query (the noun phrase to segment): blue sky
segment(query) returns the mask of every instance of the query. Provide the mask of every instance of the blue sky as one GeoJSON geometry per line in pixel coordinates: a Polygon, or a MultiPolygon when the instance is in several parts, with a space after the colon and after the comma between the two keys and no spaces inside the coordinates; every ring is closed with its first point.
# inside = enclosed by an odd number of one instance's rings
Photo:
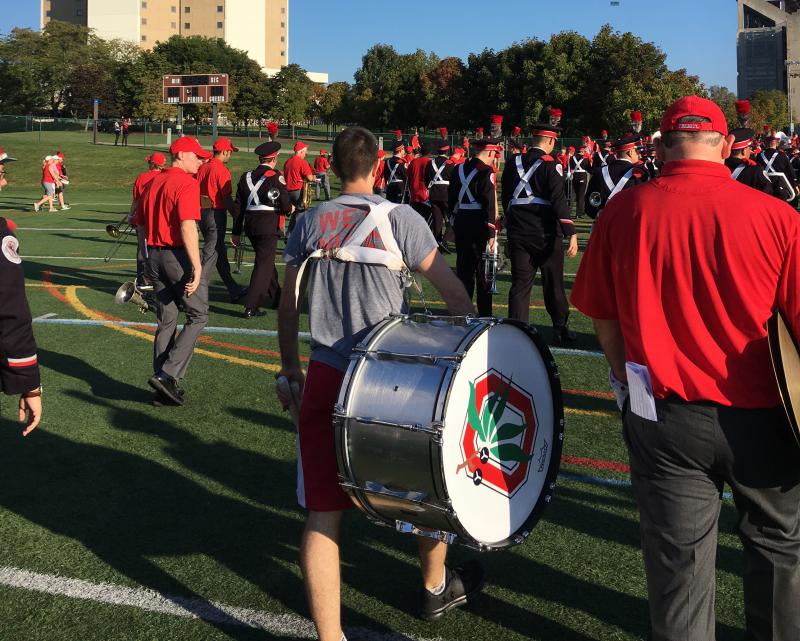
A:
{"type": "MultiPolygon", "coordinates": [[[[475,0],[437,2],[430,0],[290,0],[290,60],[310,70],[328,72],[332,81],[351,80],[364,52],[375,43],[390,43],[402,54],[420,48],[442,56],[465,56],[486,48],[501,49],[513,42],[532,37],[544,39],[560,31],[572,29],[591,38],[605,22],[622,31],[631,31],[645,40],[653,42],[668,54],[667,64],[673,69],[684,68],[700,77],[706,85],[724,85],[736,91],[736,50],[737,9],[735,0],[620,0],[620,6],[611,6],[610,0],[497,0],[492,3],[475,0]],[[562,12],[553,12],[553,6],[562,7],[562,12]]],[[[38,28],[40,0],[1,0],[0,33],[6,33],[16,25],[38,28]]]]}

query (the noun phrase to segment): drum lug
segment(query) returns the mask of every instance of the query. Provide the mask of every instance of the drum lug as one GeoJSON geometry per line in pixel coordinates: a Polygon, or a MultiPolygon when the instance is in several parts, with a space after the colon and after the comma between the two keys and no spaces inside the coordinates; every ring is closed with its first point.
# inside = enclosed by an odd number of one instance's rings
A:
{"type": "Polygon", "coordinates": [[[407,533],[436,540],[450,545],[454,543],[457,537],[455,534],[439,530],[437,531],[422,530],[408,522],[397,520],[395,527],[396,531],[403,533],[407,533]]]}

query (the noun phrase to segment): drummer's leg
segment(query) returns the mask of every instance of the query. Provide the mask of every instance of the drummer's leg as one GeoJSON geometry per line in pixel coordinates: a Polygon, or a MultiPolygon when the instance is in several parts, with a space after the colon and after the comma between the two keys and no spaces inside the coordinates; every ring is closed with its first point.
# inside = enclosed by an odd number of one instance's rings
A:
{"type": "Polygon", "coordinates": [[[421,564],[421,570],[425,589],[433,591],[440,587],[445,580],[445,563],[448,550],[448,545],[439,541],[425,537],[418,537],[419,556],[421,564]]]}
{"type": "Polygon", "coordinates": [[[301,563],[311,615],[317,630],[320,641],[341,641],[343,634],[341,623],[340,602],[340,567],[339,540],[340,529],[343,512],[318,512],[310,511],[307,518],[306,525],[301,544],[301,563]]]}

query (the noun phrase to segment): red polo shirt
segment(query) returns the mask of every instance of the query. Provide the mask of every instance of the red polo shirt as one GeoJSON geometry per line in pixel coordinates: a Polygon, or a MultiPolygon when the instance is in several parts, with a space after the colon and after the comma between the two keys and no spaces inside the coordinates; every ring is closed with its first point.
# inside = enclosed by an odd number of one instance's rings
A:
{"type": "Polygon", "coordinates": [[[200,185],[200,193],[210,198],[213,203],[213,209],[225,209],[225,205],[226,197],[232,195],[232,184],[231,173],[220,159],[216,158],[212,158],[199,168],[197,179],[200,185]]]}
{"type": "Polygon", "coordinates": [[[138,175],[134,183],[132,191],[133,199],[138,201],[141,197],[145,188],[155,177],[161,173],[161,170],[157,169],[152,169],[138,175]]]}
{"type": "Polygon", "coordinates": [[[314,169],[315,173],[319,174],[326,173],[330,166],[330,164],[326,156],[318,156],[314,162],[314,169]]]}
{"type": "Polygon", "coordinates": [[[430,162],[430,157],[420,157],[412,160],[408,167],[407,171],[410,193],[412,202],[424,202],[428,200],[428,193],[427,184],[424,178],[426,165],[430,162]]]}
{"type": "Polygon", "coordinates": [[[288,191],[295,191],[301,189],[303,185],[305,176],[313,176],[313,172],[311,167],[305,159],[297,155],[294,155],[286,161],[283,171],[284,177],[286,181],[288,191]]]}
{"type": "Polygon", "coordinates": [[[725,165],[697,160],[666,163],[658,179],[619,193],[605,208],[593,231],[572,291],[572,302],[582,313],[597,319],[618,319],[624,335],[627,359],[648,366],[657,399],[674,393],[687,401],[709,401],[742,408],[776,407],[780,402],[768,350],[766,323],[776,305],[782,309],[797,336],[800,330],[800,215],[784,202],[735,181],[725,165]]]}
{"type": "Polygon", "coordinates": [[[185,220],[200,220],[200,191],[199,184],[194,176],[180,169],[171,167],[164,170],[153,178],[145,188],[142,198],[142,206],[137,208],[132,225],[144,225],[146,230],[146,245],[181,247],[183,243],[181,231],[181,222],[185,220]]]}

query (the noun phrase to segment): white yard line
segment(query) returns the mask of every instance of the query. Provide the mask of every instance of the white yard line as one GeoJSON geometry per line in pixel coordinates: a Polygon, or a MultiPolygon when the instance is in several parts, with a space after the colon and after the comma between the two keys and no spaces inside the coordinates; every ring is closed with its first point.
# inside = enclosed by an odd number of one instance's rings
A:
{"type": "MultiPolygon", "coordinates": [[[[212,623],[261,630],[276,636],[313,639],[317,638],[313,625],[310,621],[296,614],[278,614],[265,611],[238,607],[199,598],[175,597],[161,594],[147,588],[131,588],[108,583],[96,583],[62,576],[38,573],[14,567],[0,567],[0,585],[53,595],[119,606],[133,607],[145,611],[191,619],[198,619],[212,623]]],[[[387,633],[361,629],[349,629],[349,634],[374,641],[398,641],[402,640],[431,641],[399,633],[387,633]]]]}

